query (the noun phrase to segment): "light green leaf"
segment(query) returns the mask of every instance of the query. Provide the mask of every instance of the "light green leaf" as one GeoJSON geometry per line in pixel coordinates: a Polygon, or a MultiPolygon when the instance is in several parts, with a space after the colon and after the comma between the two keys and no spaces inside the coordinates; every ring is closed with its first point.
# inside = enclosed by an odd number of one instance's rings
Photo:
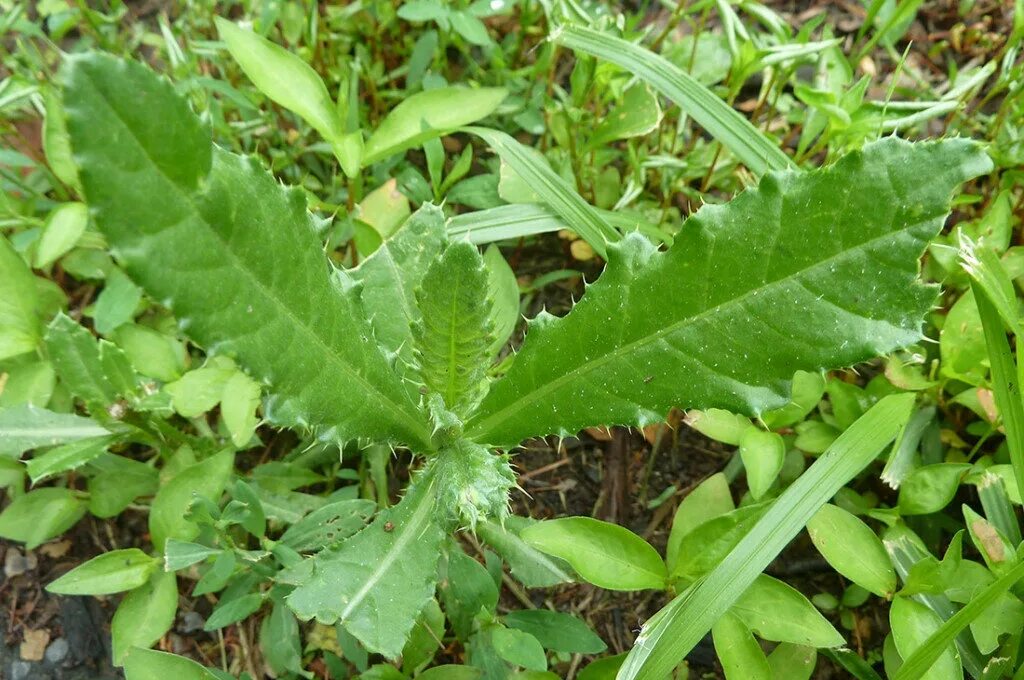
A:
{"type": "Polygon", "coordinates": [[[968,463],[937,463],[915,469],[900,485],[898,507],[901,515],[917,515],[937,512],[946,506],[954,497],[961,482],[971,467],[968,463]]]}
{"type": "Polygon", "coordinates": [[[328,547],[349,537],[364,527],[376,508],[376,503],[366,499],[352,499],[331,503],[315,510],[290,526],[280,538],[281,542],[298,551],[313,551],[328,547]]]}
{"type": "Polygon", "coordinates": [[[142,462],[133,460],[127,457],[102,452],[98,457],[88,462],[88,472],[89,512],[97,517],[104,518],[114,517],[124,510],[132,501],[141,496],[153,496],[159,487],[159,475],[154,468],[142,462]]]}
{"type": "Polygon", "coordinates": [[[462,10],[458,10],[450,13],[448,17],[454,30],[468,42],[474,45],[485,47],[493,46],[494,43],[488,34],[486,26],[477,18],[467,11],[462,10]]]}
{"type": "Polygon", "coordinates": [[[825,385],[825,379],[821,374],[803,371],[797,371],[793,378],[791,400],[786,406],[762,414],[762,420],[769,429],[777,429],[791,426],[801,421],[816,408],[821,400],[825,385]]]}
{"type": "Polygon", "coordinates": [[[633,235],[609,250],[609,265],[572,311],[561,320],[543,313],[530,323],[525,343],[505,377],[494,384],[473,419],[467,423],[467,435],[485,444],[512,446],[529,436],[555,433],[574,434],[586,426],[659,423],[670,407],[719,407],[752,415],[785,405],[794,372],[849,365],[919,340],[921,319],[934,301],[935,289],[918,283],[918,260],[928,240],[942,227],[952,193],[961,182],[990,168],[990,160],[974,143],[958,139],[914,145],[888,137],[821,170],[805,173],[774,173],[724,206],[705,206],[688,220],[668,252],[660,252],[644,239],[633,235]],[[665,281],[687,295],[664,296],[665,281]]]}
{"type": "Polygon", "coordinates": [[[64,595],[106,595],[135,589],[146,583],[158,565],[158,560],[135,548],[129,548],[106,552],[80,565],[47,585],[46,590],[52,593],[64,595]]]}
{"type": "Polygon", "coordinates": [[[286,599],[301,621],[313,618],[324,624],[339,623],[369,650],[395,659],[401,652],[417,617],[434,592],[438,559],[443,532],[434,519],[435,481],[428,473],[414,482],[398,505],[381,512],[373,523],[338,547],[325,549],[296,569],[298,587],[286,599]]]}
{"type": "Polygon", "coordinates": [[[612,62],[644,80],[678,105],[712,136],[730,150],[754,173],[760,175],[770,170],[778,170],[795,167],[777,143],[771,140],[701,83],[666,59],[644,48],[606,33],[582,26],[562,25],[552,35],[552,41],[612,62]]]}
{"type": "Polygon", "coordinates": [[[103,436],[71,442],[54,448],[33,457],[26,466],[30,479],[33,485],[46,478],[80,467],[102,454],[114,440],[113,436],[103,436]]]}
{"type": "Polygon", "coordinates": [[[363,342],[370,329],[353,296],[338,290],[313,228],[301,190],[286,190],[255,161],[213,149],[207,131],[172,87],[142,65],[94,54],[67,59],[64,75],[68,127],[77,159],[81,161],[83,187],[98,224],[134,279],[156,300],[167,303],[195,341],[209,350],[234,356],[253,376],[269,385],[267,419],[280,425],[315,427],[322,436],[345,440],[360,437],[426,447],[430,436],[409,388],[396,377],[376,343],[363,342]],[[134,105],[143,96],[146,107],[134,105]]]}
{"type": "Polygon", "coordinates": [[[909,417],[914,401],[912,393],[884,397],[847,431],[800,477],[787,488],[715,570],[677,597],[645,624],[621,671],[621,680],[640,678],[660,678],[671,671],[700,641],[719,618],[796,535],[823,504],[875,458],[895,437],[909,417]]]}
{"type": "Polygon", "coordinates": [[[739,617],[727,612],[715,623],[712,629],[715,651],[722,665],[727,680],[771,680],[771,673],[767,658],[749,629],[739,617]]]}
{"type": "MultiPolygon", "coordinates": [[[[907,659],[942,627],[942,621],[938,615],[919,602],[906,597],[896,597],[891,605],[889,618],[894,642],[901,657],[907,659]]],[[[963,676],[963,671],[952,644],[947,643],[933,665],[920,676],[936,680],[960,680],[963,676]]]]}
{"type": "Polygon", "coordinates": [[[477,121],[493,113],[508,94],[505,88],[483,88],[443,87],[417,93],[405,99],[389,113],[367,141],[363,149],[362,166],[367,166],[403,151],[422,145],[424,141],[452,132],[461,127],[477,121]]]}
{"type": "Polygon", "coordinates": [[[36,317],[38,298],[36,280],[22,258],[13,248],[4,236],[0,235],[0,360],[33,351],[40,341],[39,323],[36,317]]]}
{"type": "Polygon", "coordinates": [[[220,398],[221,406],[221,416],[235,446],[240,448],[246,445],[252,437],[258,423],[258,419],[255,412],[260,402],[261,386],[242,371],[236,371],[224,384],[223,392],[220,398]]]}
{"type": "Polygon", "coordinates": [[[74,247],[86,229],[88,222],[88,208],[84,203],[72,202],[63,204],[54,209],[48,216],[37,244],[34,263],[35,268],[40,269],[46,268],[74,247]]]}
{"type": "Polygon", "coordinates": [[[0,410],[0,456],[18,458],[22,453],[36,448],[59,445],[80,440],[110,435],[109,431],[91,419],[71,414],[57,413],[29,405],[21,405],[0,410]]]}
{"type": "Polygon", "coordinates": [[[112,336],[127,358],[132,368],[142,375],[166,382],[176,380],[181,374],[184,368],[184,354],[181,345],[172,338],[146,326],[126,324],[117,329],[112,336]]]}
{"type": "Polygon", "coordinates": [[[545,162],[538,161],[531,149],[522,145],[506,133],[479,127],[470,127],[465,130],[483,139],[519,177],[524,182],[557,214],[599,254],[605,256],[607,252],[606,244],[620,240],[620,234],[562,178],[545,162]]]}
{"type": "Polygon", "coordinates": [[[52,398],[57,382],[57,377],[51,362],[47,361],[28,361],[5,367],[6,381],[0,393],[0,409],[19,405],[28,404],[41,407],[47,406],[52,398]]]}
{"type": "Polygon", "coordinates": [[[91,405],[108,406],[117,398],[117,391],[108,376],[100,356],[100,351],[96,340],[89,331],[64,314],[60,312],[47,327],[45,338],[46,349],[65,387],[74,395],[91,405]]]}
{"type": "Polygon", "coordinates": [[[767,657],[773,680],[810,680],[815,668],[817,657],[817,651],[813,648],[787,643],[781,643],[767,657]]]}
{"type": "Polygon", "coordinates": [[[72,491],[64,488],[40,488],[18,497],[0,513],[0,537],[25,543],[27,549],[31,550],[71,528],[86,512],[86,503],[72,491]]]}
{"type": "Polygon", "coordinates": [[[408,198],[399,190],[396,179],[391,178],[366,195],[360,203],[355,216],[358,220],[367,224],[373,228],[382,239],[389,239],[406,220],[410,214],[410,207],[408,198]]]}
{"type": "Polygon", "coordinates": [[[365,310],[372,310],[372,324],[376,340],[389,352],[396,352],[409,364],[412,360],[412,326],[422,318],[415,302],[415,291],[431,263],[436,260],[447,241],[443,213],[439,207],[432,204],[425,204],[400,226],[397,231],[356,268],[338,272],[339,277],[346,282],[351,281],[359,286],[359,295],[365,310]]]}
{"type": "Polygon", "coordinates": [[[56,177],[65,184],[79,190],[79,183],[77,171],[72,155],[64,118],[63,108],[58,91],[54,89],[48,89],[44,96],[46,113],[43,126],[42,143],[47,162],[56,177]]]}
{"type": "Polygon", "coordinates": [[[209,458],[185,469],[160,488],[152,503],[149,518],[149,527],[153,545],[158,551],[162,551],[166,540],[172,538],[188,541],[198,535],[199,528],[185,516],[195,497],[202,497],[217,502],[233,470],[234,454],[229,450],[224,450],[209,458]]]}
{"type": "Polygon", "coordinates": [[[936,664],[943,663],[951,648],[950,646],[971,622],[981,616],[1011,588],[1024,577],[1024,561],[993,582],[982,591],[974,595],[968,603],[938,627],[933,629],[923,641],[917,635],[913,636],[918,643],[910,654],[906,655],[901,651],[904,661],[894,680],[916,680],[923,677],[936,664]]]}
{"type": "Polygon", "coordinates": [[[177,680],[218,680],[217,676],[204,667],[190,659],[169,653],[134,647],[127,651],[123,660],[126,680],[166,680],[171,677],[177,680]]]}
{"type": "Polygon", "coordinates": [[[487,386],[486,375],[492,359],[489,353],[493,340],[489,315],[490,311],[485,294],[488,284],[488,274],[476,246],[464,241],[450,244],[428,270],[416,294],[416,305],[422,316],[413,329],[414,351],[423,383],[430,392],[441,396],[447,409],[461,416],[469,413],[479,400],[487,386]]]}
{"type": "Polygon", "coordinates": [[[756,500],[764,496],[776,479],[785,459],[786,447],[782,438],[778,433],[764,431],[756,428],[749,428],[741,437],[739,452],[746,471],[747,480],[751,496],[756,500]]]}
{"type": "Polygon", "coordinates": [[[96,301],[93,314],[94,322],[97,332],[103,335],[108,335],[120,326],[131,321],[134,317],[136,308],[141,300],[142,292],[120,269],[115,268],[106,277],[104,287],[96,301]]]}
{"type": "Polygon", "coordinates": [[[170,572],[180,570],[202,561],[211,556],[220,554],[222,550],[190,542],[176,540],[172,538],[165,541],[164,550],[164,570],[170,572]]]}
{"type": "Polygon", "coordinates": [[[115,665],[122,665],[127,654],[133,647],[148,648],[162,638],[173,626],[178,604],[178,594],[177,581],[174,574],[156,570],[145,584],[127,594],[118,606],[111,622],[112,655],[115,665]]]}
{"type": "Polygon", "coordinates": [[[974,385],[982,385],[987,372],[986,367],[988,363],[984,333],[973,292],[969,290],[953,304],[945,318],[939,339],[940,343],[941,374],[974,385]]]}
{"type": "Polygon", "coordinates": [[[514,665],[537,671],[544,671],[547,667],[547,659],[543,648],[536,638],[523,631],[501,627],[497,627],[492,630],[491,640],[495,650],[502,659],[514,665]]]}
{"type": "Polygon", "coordinates": [[[670,573],[670,577],[692,580],[702,577],[718,565],[751,529],[765,511],[765,504],[746,505],[732,511],[704,522],[685,534],[678,544],[675,565],[670,573]]]}
{"type": "Polygon", "coordinates": [[[816,648],[838,647],[844,645],[844,638],[818,611],[804,595],[782,581],[761,574],[735,602],[730,611],[742,620],[747,627],[763,639],[779,642],[786,642],[816,648]]]}
{"type": "Polygon", "coordinates": [[[896,573],[880,539],[864,522],[852,514],[835,505],[827,504],[822,507],[807,524],[808,533],[815,546],[832,568],[854,583],[881,597],[890,598],[896,587],[896,573]]]}
{"type": "Polygon", "coordinates": [[[235,368],[228,362],[211,361],[208,365],[188,372],[178,380],[165,386],[164,391],[170,396],[173,408],[181,415],[188,418],[193,418],[213,409],[221,401],[226,383],[235,373],[235,368]]]}
{"type": "Polygon", "coordinates": [[[647,84],[638,83],[625,92],[621,101],[605,114],[595,129],[593,135],[587,142],[586,147],[592,149],[599,147],[613,141],[646,135],[656,129],[661,121],[662,113],[657,97],[647,84]]]}
{"type": "Polygon", "coordinates": [[[498,553],[507,562],[512,573],[518,581],[528,588],[550,587],[575,580],[570,567],[561,560],[549,556],[531,546],[520,537],[519,530],[531,524],[531,520],[515,516],[505,517],[504,526],[492,520],[488,520],[478,523],[476,529],[478,536],[498,553]]]}
{"type": "Polygon", "coordinates": [[[307,63],[280,46],[227,20],[217,17],[215,20],[218,32],[227,45],[232,56],[256,87],[273,101],[297,114],[324,137],[332,146],[346,174],[351,177],[358,174],[359,165],[358,144],[354,145],[345,133],[344,124],[321,78],[307,63]]]}
{"type": "Polygon", "coordinates": [[[753,427],[749,418],[721,409],[712,408],[705,410],[691,410],[687,412],[684,422],[688,425],[707,437],[732,446],[738,446],[744,434],[753,427]]]}
{"type": "Polygon", "coordinates": [[[670,573],[674,573],[680,545],[683,538],[702,525],[709,521],[733,511],[735,507],[726,476],[722,473],[716,473],[702,482],[681,500],[674,516],[666,550],[666,561],[670,573]]]}
{"type": "Polygon", "coordinates": [[[520,535],[527,544],[550,555],[563,559],[570,564],[583,579],[608,590],[626,590],[661,589],[665,587],[666,571],[664,563],[653,547],[641,538],[624,527],[587,517],[567,517],[537,523],[524,529],[520,535]]]}
{"type": "Polygon", "coordinates": [[[485,251],[483,257],[488,279],[488,298],[490,302],[490,319],[489,324],[493,330],[493,338],[489,353],[494,356],[508,341],[518,323],[520,316],[520,295],[519,286],[515,275],[496,245],[492,244],[485,251]]]}

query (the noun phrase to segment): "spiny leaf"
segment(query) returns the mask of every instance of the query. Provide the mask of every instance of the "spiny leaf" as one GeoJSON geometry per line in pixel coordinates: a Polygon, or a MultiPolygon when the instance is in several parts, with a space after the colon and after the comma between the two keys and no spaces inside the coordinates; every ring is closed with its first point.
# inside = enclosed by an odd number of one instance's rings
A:
{"type": "Polygon", "coordinates": [[[256,161],[213,149],[208,132],[171,86],[141,65],[98,54],[69,58],[64,74],[67,123],[86,196],[98,224],[131,276],[155,298],[172,309],[192,338],[210,352],[228,354],[271,387],[266,416],[280,425],[316,427],[322,436],[343,439],[362,437],[426,446],[430,435],[410,391],[391,371],[354,296],[343,294],[334,283],[300,191],[283,189],[256,161]]]}
{"type": "Polygon", "coordinates": [[[439,207],[427,203],[404,222],[395,233],[357,267],[336,272],[343,282],[359,286],[358,295],[371,322],[377,342],[390,352],[395,352],[408,363],[412,363],[412,326],[420,321],[421,315],[415,300],[415,292],[431,262],[435,261],[447,242],[445,219],[439,207]]]}
{"type": "Polygon", "coordinates": [[[516,484],[516,475],[512,470],[507,455],[499,455],[478,444],[460,439],[440,451],[432,463],[438,480],[438,509],[440,520],[445,524],[460,523],[475,529],[479,520],[486,519],[503,520],[508,514],[509,492],[516,484]]]}
{"type": "Polygon", "coordinates": [[[430,266],[415,297],[422,317],[413,330],[415,351],[423,382],[430,391],[441,395],[447,408],[464,416],[478,400],[486,382],[492,326],[485,294],[488,289],[488,278],[483,259],[475,246],[466,241],[450,244],[440,258],[430,266]]]}
{"type": "Polygon", "coordinates": [[[434,506],[437,493],[436,476],[428,473],[416,480],[398,505],[380,513],[374,522],[338,547],[325,549],[315,557],[299,565],[291,575],[284,575],[282,579],[299,585],[286,600],[301,620],[315,618],[325,624],[340,623],[370,650],[391,658],[399,657],[417,616],[434,592],[438,558],[444,533],[435,520],[434,506]]]}
{"type": "Polygon", "coordinates": [[[918,283],[918,260],[929,240],[941,229],[953,192],[960,183],[988,170],[992,164],[978,146],[964,139],[914,145],[889,137],[816,172],[774,172],[724,206],[706,206],[687,221],[668,252],[660,252],[636,235],[610,248],[607,270],[563,320],[543,314],[532,321],[525,343],[505,378],[494,384],[467,427],[467,435],[482,443],[510,446],[531,435],[576,432],[586,426],[647,423],[659,420],[670,407],[718,407],[754,415],[786,404],[794,371],[847,366],[918,340],[921,320],[935,298],[935,289],[918,283]]]}

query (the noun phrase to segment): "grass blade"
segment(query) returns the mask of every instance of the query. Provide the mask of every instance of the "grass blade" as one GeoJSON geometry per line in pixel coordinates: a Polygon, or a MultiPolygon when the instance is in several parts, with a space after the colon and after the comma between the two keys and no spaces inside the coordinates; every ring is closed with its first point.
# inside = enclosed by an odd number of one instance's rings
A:
{"type": "Polygon", "coordinates": [[[797,534],[820,507],[876,457],[880,451],[894,439],[909,417],[916,397],[911,394],[890,395],[880,401],[838,438],[826,452],[795,482],[786,490],[719,566],[655,615],[643,629],[618,676],[619,680],[659,680],[667,675],[704,636],[714,623],[797,534]]]}
{"type": "Polygon", "coordinates": [[[907,658],[896,674],[894,680],[914,680],[925,677],[928,670],[945,650],[957,637],[962,632],[1002,595],[1024,577],[1024,563],[1021,563],[992,583],[949,619],[907,658]]]}
{"type": "MultiPolygon", "coordinates": [[[[546,206],[539,204],[512,204],[456,215],[449,219],[447,225],[449,237],[453,239],[464,238],[477,245],[552,232],[570,228],[567,222],[546,206]]],[[[657,242],[672,244],[672,237],[655,225],[645,221],[634,213],[623,211],[616,212],[594,208],[598,215],[611,226],[623,233],[637,230],[657,242]]]]}
{"type": "Polygon", "coordinates": [[[478,245],[502,240],[513,239],[561,230],[567,228],[565,222],[549,209],[539,204],[524,204],[503,205],[493,208],[456,215],[448,220],[447,226],[449,237],[453,239],[466,238],[471,242],[478,245]]]}
{"type": "MultiPolygon", "coordinates": [[[[1002,418],[1008,448],[1018,487],[1024,489],[1024,403],[1022,403],[1017,370],[999,311],[990,298],[985,287],[974,278],[972,288],[983,327],[991,369],[991,381],[996,407],[1002,418]]],[[[1018,336],[1018,356],[1021,349],[1018,336]]]]}
{"type": "Polygon", "coordinates": [[[777,144],[756,128],[744,117],[697,80],[664,58],[640,46],[600,31],[577,25],[563,25],[552,34],[552,40],[571,49],[578,50],[612,62],[641,78],[678,105],[711,135],[734,154],[757,176],[771,170],[791,169],[797,167],[777,144]]]}
{"type": "Polygon", "coordinates": [[[606,256],[606,243],[620,240],[620,234],[614,229],[561,177],[548,166],[539,162],[518,142],[506,133],[490,129],[477,127],[466,127],[464,131],[482,138],[541,198],[557,214],[602,257],[606,256]]]}

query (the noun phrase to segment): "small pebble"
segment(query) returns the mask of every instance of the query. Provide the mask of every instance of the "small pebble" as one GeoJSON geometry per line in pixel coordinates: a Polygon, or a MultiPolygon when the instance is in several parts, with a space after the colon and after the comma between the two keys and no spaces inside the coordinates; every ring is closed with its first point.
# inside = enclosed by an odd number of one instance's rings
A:
{"type": "Polygon", "coordinates": [[[201,615],[194,611],[183,614],[182,621],[178,628],[179,632],[186,634],[189,634],[203,629],[205,625],[205,620],[201,615]]]}
{"type": "Polygon", "coordinates": [[[6,552],[4,560],[4,574],[8,578],[20,575],[37,567],[37,558],[31,551],[24,556],[17,548],[9,547],[6,552]]]}
{"type": "Polygon", "coordinates": [[[67,657],[69,650],[69,643],[62,637],[53,641],[47,648],[45,652],[45,660],[50,663],[55,665],[60,663],[67,657]]]}
{"type": "Polygon", "coordinates": [[[32,670],[32,664],[28,662],[18,660],[20,661],[14,661],[11,665],[11,680],[27,680],[32,670]]]}

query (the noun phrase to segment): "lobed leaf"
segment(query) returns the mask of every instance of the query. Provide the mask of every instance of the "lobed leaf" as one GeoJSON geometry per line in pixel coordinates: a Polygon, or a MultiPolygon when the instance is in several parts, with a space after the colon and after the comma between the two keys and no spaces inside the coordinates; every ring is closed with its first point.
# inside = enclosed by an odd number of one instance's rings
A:
{"type": "Polygon", "coordinates": [[[889,137],[818,171],[772,173],[724,206],[705,206],[686,222],[671,248],[662,253],[636,234],[609,248],[609,263],[604,273],[566,317],[558,319],[544,312],[530,323],[526,340],[506,376],[492,386],[475,416],[467,423],[467,435],[482,443],[509,447],[532,435],[572,434],[587,426],[656,423],[670,407],[717,407],[754,415],[787,404],[793,373],[850,365],[919,340],[920,322],[935,298],[935,289],[918,282],[919,259],[927,243],[940,229],[957,185],[992,166],[980,148],[965,139],[915,145],[889,137]]]}
{"type": "Polygon", "coordinates": [[[266,417],[279,425],[315,427],[322,436],[349,439],[360,437],[425,446],[430,438],[411,391],[396,377],[376,344],[356,298],[337,289],[315,234],[301,191],[284,189],[254,161],[213,149],[207,131],[173,88],[142,65],[98,54],[69,58],[64,74],[67,122],[85,193],[98,225],[131,276],[155,298],[170,307],[192,338],[211,352],[231,355],[270,387],[266,417]]]}
{"type": "Polygon", "coordinates": [[[358,286],[358,294],[366,313],[370,316],[376,340],[389,352],[394,352],[407,362],[412,362],[412,326],[420,321],[421,315],[415,301],[415,291],[428,267],[439,255],[447,242],[444,217],[439,207],[427,204],[407,219],[390,238],[355,268],[337,271],[337,276],[343,281],[358,286]]]}
{"type": "Polygon", "coordinates": [[[368,649],[393,659],[400,655],[416,618],[434,592],[438,558],[444,533],[435,520],[436,478],[427,473],[413,483],[400,503],[393,508],[384,511],[369,525],[337,548],[327,548],[297,567],[294,580],[299,584],[286,600],[301,621],[315,618],[323,624],[339,623],[368,649]]]}

